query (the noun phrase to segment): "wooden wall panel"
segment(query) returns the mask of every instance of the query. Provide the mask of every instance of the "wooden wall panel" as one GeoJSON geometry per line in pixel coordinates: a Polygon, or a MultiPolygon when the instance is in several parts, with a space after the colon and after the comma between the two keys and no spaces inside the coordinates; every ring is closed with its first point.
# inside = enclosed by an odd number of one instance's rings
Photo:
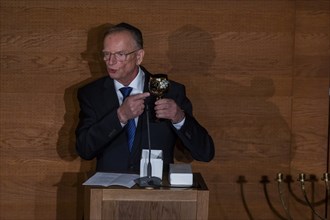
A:
{"type": "MultiPolygon", "coordinates": [[[[327,166],[327,156],[330,53],[330,0],[305,1],[281,0],[266,1],[262,0],[214,1],[187,0],[174,2],[169,0],[153,1],[133,1],[129,0],[113,1],[100,0],[96,1],[3,0],[0,5],[1,33],[0,150],[0,219],[82,219],[82,184],[87,172],[94,169],[94,161],[84,161],[78,158],[74,149],[75,139],[74,132],[79,111],[76,98],[76,91],[78,87],[105,74],[103,66],[98,57],[100,49],[100,34],[107,26],[123,21],[129,22],[141,28],[144,34],[146,56],[143,65],[153,72],[166,72],[173,79],[185,84],[187,92],[193,103],[195,116],[208,129],[216,144],[216,157],[211,163],[192,162],[194,171],[202,173],[210,189],[210,207],[209,219],[282,219],[286,217],[278,196],[275,174],[282,172],[291,179],[292,194],[288,194],[291,214],[296,219],[305,220],[313,218],[308,207],[295,198],[302,199],[297,176],[301,171],[317,176],[314,195],[315,201],[323,199],[325,187],[320,179],[327,166]]],[[[176,160],[191,161],[182,154],[177,154],[176,160]]],[[[316,207],[318,212],[324,213],[324,203],[316,207]]],[[[309,182],[306,190],[311,192],[312,188],[309,182]]]]}

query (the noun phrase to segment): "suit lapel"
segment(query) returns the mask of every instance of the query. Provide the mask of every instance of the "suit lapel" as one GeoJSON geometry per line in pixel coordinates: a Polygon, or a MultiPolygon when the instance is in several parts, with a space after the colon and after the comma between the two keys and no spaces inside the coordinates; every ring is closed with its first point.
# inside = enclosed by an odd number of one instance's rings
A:
{"type": "Polygon", "coordinates": [[[119,103],[116,91],[114,86],[114,82],[110,77],[106,77],[104,83],[104,89],[102,95],[103,102],[104,104],[104,108],[108,110],[111,110],[119,107],[119,103]]]}

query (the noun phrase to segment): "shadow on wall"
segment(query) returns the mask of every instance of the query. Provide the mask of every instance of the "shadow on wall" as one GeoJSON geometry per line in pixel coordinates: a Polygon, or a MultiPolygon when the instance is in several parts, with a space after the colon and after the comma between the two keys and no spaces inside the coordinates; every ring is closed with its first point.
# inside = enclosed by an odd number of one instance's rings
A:
{"type": "MultiPolygon", "coordinates": [[[[77,98],[77,90],[82,86],[103,76],[106,72],[103,60],[99,53],[102,51],[103,45],[103,37],[105,30],[112,26],[111,24],[103,24],[89,30],[88,34],[86,51],[82,52],[81,57],[88,62],[91,77],[77,84],[70,86],[65,90],[64,99],[66,111],[64,117],[64,124],[58,133],[57,152],[61,159],[68,161],[72,161],[78,158],[75,149],[75,129],[77,126],[79,114],[79,104],[77,98]]],[[[71,219],[83,219],[84,195],[82,184],[87,178],[89,172],[95,170],[95,166],[94,161],[88,161],[80,160],[80,168],[79,172],[64,172],[59,183],[56,184],[57,190],[57,220],[71,219]]]]}
{"type": "Polygon", "coordinates": [[[192,75],[190,74],[199,75],[208,75],[208,71],[212,66],[216,58],[215,45],[211,34],[200,28],[190,24],[188,24],[179,28],[173,32],[169,34],[168,43],[168,50],[167,55],[172,66],[170,74],[185,74],[192,75]]]}
{"type": "MultiPolygon", "coordinates": [[[[235,176],[252,174],[256,176],[267,174],[272,176],[283,169],[289,169],[291,157],[291,131],[276,105],[271,100],[275,93],[275,86],[272,79],[255,70],[255,66],[251,68],[251,63],[234,62],[235,57],[230,58],[224,56],[220,49],[216,52],[214,38],[211,33],[193,25],[189,24],[179,28],[170,34],[168,39],[169,49],[167,54],[172,67],[169,73],[169,78],[174,78],[186,86],[188,97],[190,97],[194,107],[194,114],[201,123],[208,123],[204,125],[213,137],[216,147],[216,155],[212,167],[217,171],[211,177],[216,182],[229,174],[235,176]],[[240,75],[245,76],[243,85],[240,81],[234,81],[240,75]],[[243,165],[233,164],[233,158],[237,161],[241,161],[243,165]],[[250,84],[245,82],[251,75],[250,84]],[[224,167],[231,167],[228,171],[224,167]],[[254,72],[258,73],[252,76],[254,72]]],[[[211,194],[210,215],[223,216],[228,212],[222,209],[221,203],[232,196],[218,188],[211,194]]],[[[176,160],[189,161],[183,151],[176,152],[176,160]]],[[[233,207],[242,201],[234,201],[233,207]]],[[[225,37],[217,38],[218,41],[225,37]]]]}
{"type": "MultiPolygon", "coordinates": [[[[286,122],[283,118],[277,106],[271,101],[271,97],[275,95],[275,88],[273,80],[260,74],[251,77],[250,85],[243,85],[237,81],[228,80],[237,78],[239,76],[230,76],[230,73],[239,74],[243,75],[244,72],[249,72],[250,64],[243,64],[239,67],[225,60],[221,63],[214,63],[216,56],[215,45],[212,35],[204,30],[193,25],[185,25],[169,35],[169,47],[168,56],[172,67],[169,73],[170,77],[175,78],[186,85],[188,95],[191,99],[196,112],[207,121],[211,122],[209,130],[213,130],[215,140],[222,146],[217,152],[221,159],[241,157],[248,157],[249,152],[269,161],[272,157],[274,160],[283,159],[283,162],[289,163],[290,157],[291,132],[286,122]],[[227,143],[224,145],[220,144],[219,141],[227,143]]],[[[246,76],[245,82],[249,75],[246,76]]]]}

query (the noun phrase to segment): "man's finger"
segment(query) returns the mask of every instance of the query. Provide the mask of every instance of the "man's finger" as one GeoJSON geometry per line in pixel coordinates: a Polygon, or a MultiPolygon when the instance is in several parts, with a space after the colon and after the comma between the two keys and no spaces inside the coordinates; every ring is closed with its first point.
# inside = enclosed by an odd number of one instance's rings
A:
{"type": "Polygon", "coordinates": [[[130,96],[131,97],[135,100],[144,99],[149,96],[150,96],[150,93],[149,92],[145,92],[145,93],[138,94],[130,96]]]}

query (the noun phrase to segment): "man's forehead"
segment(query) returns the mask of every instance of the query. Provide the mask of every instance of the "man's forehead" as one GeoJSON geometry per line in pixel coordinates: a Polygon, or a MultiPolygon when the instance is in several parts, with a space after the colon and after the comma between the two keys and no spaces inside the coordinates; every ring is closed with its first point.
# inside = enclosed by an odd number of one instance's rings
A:
{"type": "Polygon", "coordinates": [[[104,47],[119,47],[122,49],[131,49],[130,47],[134,46],[135,44],[135,42],[133,36],[127,31],[123,31],[121,32],[117,32],[110,34],[104,38],[104,47]]]}

